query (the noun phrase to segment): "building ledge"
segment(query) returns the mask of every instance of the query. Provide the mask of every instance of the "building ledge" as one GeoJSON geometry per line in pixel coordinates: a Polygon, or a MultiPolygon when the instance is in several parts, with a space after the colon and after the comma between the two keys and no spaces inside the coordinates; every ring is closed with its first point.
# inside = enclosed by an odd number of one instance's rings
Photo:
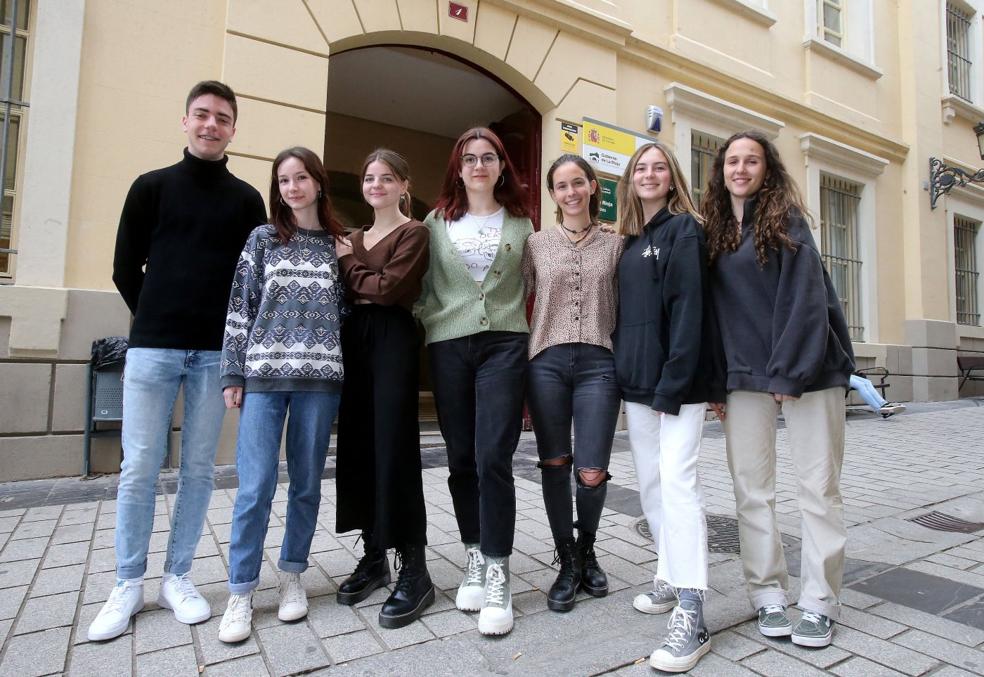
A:
{"type": "Polygon", "coordinates": [[[673,115],[683,115],[700,120],[711,120],[728,129],[758,129],[771,139],[775,139],[784,126],[783,122],[678,83],[674,81],[664,88],[667,106],[673,115]]]}
{"type": "Polygon", "coordinates": [[[984,120],[984,108],[974,104],[954,95],[949,95],[942,97],[941,102],[943,120],[944,124],[951,124],[955,118],[959,117],[971,123],[976,123],[984,120]]]}
{"type": "Polygon", "coordinates": [[[854,170],[866,176],[875,177],[883,173],[885,168],[889,165],[889,161],[873,154],[813,133],[806,133],[799,136],[801,150],[807,158],[815,158],[854,170]]]}
{"type": "Polygon", "coordinates": [[[883,71],[867,61],[825,41],[811,37],[803,41],[803,45],[808,51],[817,53],[840,63],[866,77],[876,80],[882,77],[883,71]]]}
{"type": "Polygon", "coordinates": [[[775,24],[777,20],[777,16],[765,8],[757,6],[745,0],[714,0],[716,3],[768,28],[775,24]]]}

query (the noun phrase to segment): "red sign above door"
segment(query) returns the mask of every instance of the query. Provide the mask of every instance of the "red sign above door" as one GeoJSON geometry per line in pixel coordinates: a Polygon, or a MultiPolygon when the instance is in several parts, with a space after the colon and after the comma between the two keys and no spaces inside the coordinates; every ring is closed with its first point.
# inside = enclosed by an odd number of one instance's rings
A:
{"type": "Polygon", "coordinates": [[[464,5],[454,2],[449,2],[449,17],[465,22],[468,22],[468,7],[464,5]]]}

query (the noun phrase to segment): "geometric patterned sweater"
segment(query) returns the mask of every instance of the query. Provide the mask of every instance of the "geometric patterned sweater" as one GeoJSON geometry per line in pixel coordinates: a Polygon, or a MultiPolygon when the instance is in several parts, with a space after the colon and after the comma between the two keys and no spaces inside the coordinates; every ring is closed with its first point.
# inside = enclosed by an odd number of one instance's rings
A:
{"type": "Polygon", "coordinates": [[[277,240],[273,225],[262,225],[252,230],[237,265],[229,302],[224,336],[221,369],[221,387],[244,386],[246,392],[265,391],[317,391],[340,392],[343,376],[340,325],[344,302],[344,288],[337,261],[333,236],[324,231],[297,231],[285,246],[277,240]]]}

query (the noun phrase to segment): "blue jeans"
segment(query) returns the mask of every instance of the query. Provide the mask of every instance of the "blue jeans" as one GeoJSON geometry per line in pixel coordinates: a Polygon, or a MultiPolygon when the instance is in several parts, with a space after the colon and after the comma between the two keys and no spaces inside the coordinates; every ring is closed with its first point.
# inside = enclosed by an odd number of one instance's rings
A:
{"type": "MultiPolygon", "coordinates": [[[[528,368],[528,402],[541,461],[561,458],[570,460],[562,465],[542,465],[542,487],[547,515],[555,541],[562,541],[573,536],[573,524],[571,510],[571,465],[577,470],[601,470],[606,478],[619,410],[620,392],[616,382],[613,352],[603,347],[581,343],[552,345],[534,357],[528,368]],[[572,420],[574,429],[573,450],[571,439],[572,420]]],[[[578,475],[575,496],[579,529],[593,534],[597,531],[607,492],[605,479],[596,486],[586,486],[578,475]]]]}
{"type": "Polygon", "coordinates": [[[321,496],[321,477],[324,470],[332,426],[340,401],[340,394],[327,392],[247,392],[242,403],[237,450],[237,466],[239,486],[234,508],[229,555],[229,589],[232,594],[246,594],[258,586],[271,507],[278,480],[279,453],[285,420],[290,412],[287,422],[286,452],[289,484],[286,526],[278,566],[281,571],[300,573],[307,569],[309,552],[316,526],[321,496]]]}
{"type": "Polygon", "coordinates": [[[127,352],[124,376],[122,441],[124,454],[117,496],[117,520],[115,538],[118,577],[125,579],[144,576],[155,511],[155,487],[162,462],[166,456],[168,430],[179,389],[184,386],[184,416],[182,426],[179,478],[163,572],[179,575],[189,572],[202,529],[213,486],[214,459],[225,409],[219,381],[220,352],[153,348],[132,348],[127,352]]]}
{"type": "Polygon", "coordinates": [[[878,392],[870,380],[860,376],[852,374],[850,377],[850,387],[857,391],[859,395],[866,403],[873,412],[878,413],[881,408],[885,406],[887,402],[878,392]]]}

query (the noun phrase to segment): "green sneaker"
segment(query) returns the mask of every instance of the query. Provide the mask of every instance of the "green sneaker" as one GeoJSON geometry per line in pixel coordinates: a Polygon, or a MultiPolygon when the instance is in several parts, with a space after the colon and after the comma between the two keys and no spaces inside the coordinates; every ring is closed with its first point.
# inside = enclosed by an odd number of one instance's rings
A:
{"type": "Polygon", "coordinates": [[[792,635],[792,625],[786,613],[786,607],[780,604],[768,604],[758,609],[758,624],[760,633],[767,637],[786,637],[792,635]]]}
{"type": "Polygon", "coordinates": [[[833,621],[827,616],[814,611],[804,610],[801,618],[792,630],[792,643],[806,647],[819,648],[829,646],[832,641],[832,635],[833,621]]]}

